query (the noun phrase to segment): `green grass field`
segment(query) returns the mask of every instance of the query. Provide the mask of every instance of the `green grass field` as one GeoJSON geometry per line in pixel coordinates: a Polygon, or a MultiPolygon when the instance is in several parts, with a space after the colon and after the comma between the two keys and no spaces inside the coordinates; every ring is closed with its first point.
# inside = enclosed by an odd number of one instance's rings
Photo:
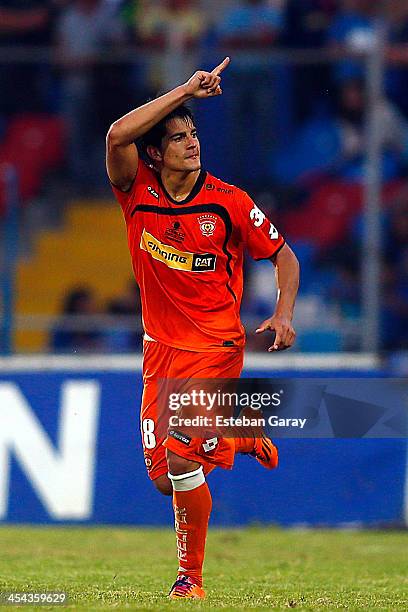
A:
{"type": "MultiPolygon", "coordinates": [[[[408,532],[297,531],[258,527],[239,530],[211,530],[207,544],[206,580],[207,598],[205,602],[171,602],[165,597],[175,575],[174,536],[171,530],[111,528],[14,528],[0,527],[0,591],[44,591],[63,590],[68,592],[70,600],[66,608],[94,610],[103,608],[161,610],[167,608],[193,606],[201,609],[268,610],[294,608],[301,610],[347,609],[408,610],[408,532]]],[[[23,610],[39,609],[25,605],[23,610]]]]}

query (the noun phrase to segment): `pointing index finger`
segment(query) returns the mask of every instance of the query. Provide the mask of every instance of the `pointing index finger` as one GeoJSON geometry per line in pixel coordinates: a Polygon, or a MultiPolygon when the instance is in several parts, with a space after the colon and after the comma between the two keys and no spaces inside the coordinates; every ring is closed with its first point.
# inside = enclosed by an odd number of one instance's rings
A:
{"type": "Polygon", "coordinates": [[[211,75],[212,74],[216,76],[219,76],[224,69],[228,66],[230,62],[230,58],[227,56],[222,62],[211,71],[211,75]]]}

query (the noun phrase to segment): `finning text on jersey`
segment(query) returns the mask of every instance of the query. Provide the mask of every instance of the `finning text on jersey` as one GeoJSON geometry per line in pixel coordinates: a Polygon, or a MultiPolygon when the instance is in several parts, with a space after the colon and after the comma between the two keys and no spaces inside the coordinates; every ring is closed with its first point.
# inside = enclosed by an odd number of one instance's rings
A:
{"type": "Polygon", "coordinates": [[[163,263],[173,269],[195,272],[214,271],[215,269],[217,256],[212,253],[198,253],[184,252],[177,249],[170,245],[167,245],[161,242],[143,228],[140,243],[140,248],[150,254],[154,259],[163,263]]]}

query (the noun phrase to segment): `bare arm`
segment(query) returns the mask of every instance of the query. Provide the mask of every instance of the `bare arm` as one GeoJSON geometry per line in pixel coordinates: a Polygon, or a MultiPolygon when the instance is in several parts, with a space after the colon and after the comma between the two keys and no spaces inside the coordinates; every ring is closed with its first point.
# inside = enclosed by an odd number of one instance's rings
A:
{"type": "Polygon", "coordinates": [[[286,243],[273,260],[276,266],[276,277],[278,292],[278,296],[274,314],[271,318],[263,322],[256,331],[256,333],[261,333],[268,329],[276,332],[274,344],[268,350],[270,351],[283,350],[292,346],[295,340],[296,333],[292,325],[295,301],[299,285],[299,263],[295,255],[286,243]]]}
{"type": "Polygon", "coordinates": [[[108,175],[112,183],[124,191],[128,190],[136,175],[138,163],[138,151],[133,141],[142,136],[169,113],[183,103],[192,98],[203,98],[221,95],[222,91],[220,85],[221,77],[219,76],[229,63],[228,57],[211,72],[198,71],[183,85],[179,86],[160,97],[128,113],[112,124],[108,132],[106,142],[106,162],[108,175]]]}

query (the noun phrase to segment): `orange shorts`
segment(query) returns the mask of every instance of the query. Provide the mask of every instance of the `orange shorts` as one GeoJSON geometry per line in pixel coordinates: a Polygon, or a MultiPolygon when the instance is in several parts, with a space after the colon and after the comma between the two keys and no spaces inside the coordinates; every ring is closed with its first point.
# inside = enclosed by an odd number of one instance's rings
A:
{"type": "Polygon", "coordinates": [[[167,379],[221,379],[239,379],[243,365],[243,351],[195,352],[173,348],[158,342],[144,340],[143,378],[144,386],[141,410],[141,431],[145,462],[150,478],[154,480],[168,471],[165,452],[165,447],[183,458],[203,464],[205,472],[210,471],[211,467],[219,466],[230,470],[233,464],[235,453],[234,439],[211,436],[207,438],[190,438],[168,429],[168,420],[165,427],[160,423],[161,411],[158,399],[160,380],[167,379]]]}

